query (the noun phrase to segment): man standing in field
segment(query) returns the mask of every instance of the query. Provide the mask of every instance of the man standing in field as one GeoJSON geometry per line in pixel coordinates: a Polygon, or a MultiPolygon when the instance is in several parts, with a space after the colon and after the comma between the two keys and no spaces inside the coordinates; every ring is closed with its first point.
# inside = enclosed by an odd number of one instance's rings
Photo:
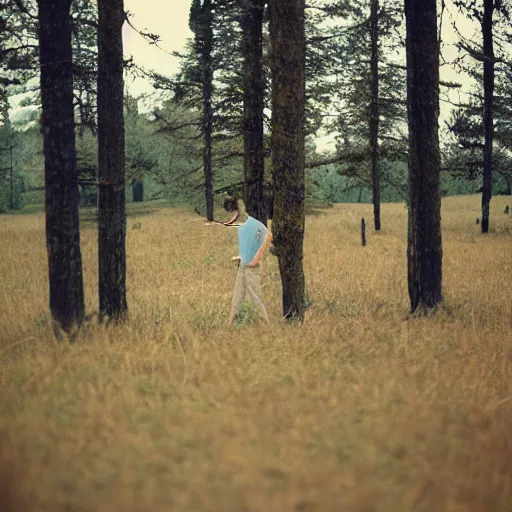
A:
{"type": "Polygon", "coordinates": [[[266,322],[270,322],[264,305],[261,296],[260,261],[265,251],[271,243],[272,235],[265,225],[256,219],[249,216],[246,212],[244,203],[241,199],[237,201],[233,198],[226,198],[224,202],[224,209],[228,212],[237,212],[239,224],[237,229],[238,233],[239,256],[233,259],[239,259],[239,267],[236,279],[233,300],[228,325],[232,324],[243,300],[247,297],[255,304],[266,322]]]}

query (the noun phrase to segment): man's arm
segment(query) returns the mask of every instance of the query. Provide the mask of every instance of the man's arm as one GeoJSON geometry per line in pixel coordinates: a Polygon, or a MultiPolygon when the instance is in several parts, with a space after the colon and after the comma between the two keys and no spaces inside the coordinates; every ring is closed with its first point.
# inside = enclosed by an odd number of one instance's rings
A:
{"type": "Polygon", "coordinates": [[[226,225],[230,225],[233,224],[237,220],[239,216],[239,212],[235,212],[235,213],[231,219],[227,222],[222,224],[226,225]]]}
{"type": "Polygon", "coordinates": [[[207,221],[205,224],[206,225],[218,225],[229,226],[233,226],[237,220],[239,216],[239,214],[237,211],[232,218],[228,221],[227,222],[223,222],[215,221],[215,220],[211,222],[207,221]]]}
{"type": "Polygon", "coordinates": [[[264,241],[262,245],[255,255],[253,259],[247,266],[247,267],[252,268],[257,266],[258,265],[261,258],[266,250],[270,244],[272,240],[272,234],[270,230],[267,230],[267,233],[264,241]]]}

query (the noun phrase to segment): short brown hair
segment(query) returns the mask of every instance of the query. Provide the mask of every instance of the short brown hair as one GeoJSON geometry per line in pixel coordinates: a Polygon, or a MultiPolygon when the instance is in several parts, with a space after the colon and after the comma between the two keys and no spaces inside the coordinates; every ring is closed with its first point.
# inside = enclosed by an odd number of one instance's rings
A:
{"type": "Polygon", "coordinates": [[[228,212],[238,211],[237,201],[232,197],[227,197],[224,201],[224,209],[228,212]]]}

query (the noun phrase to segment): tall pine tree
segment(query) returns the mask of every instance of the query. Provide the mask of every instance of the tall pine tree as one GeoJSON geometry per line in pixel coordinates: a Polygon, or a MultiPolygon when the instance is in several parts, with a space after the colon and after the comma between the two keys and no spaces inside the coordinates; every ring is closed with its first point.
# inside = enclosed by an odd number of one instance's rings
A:
{"type": "Polygon", "coordinates": [[[407,91],[409,134],[409,176],[408,265],[408,282],[411,311],[425,312],[434,308],[442,299],[442,259],[440,179],[440,154],[438,129],[439,107],[439,45],[437,37],[437,11],[436,0],[405,0],[407,69],[407,91]]]}
{"type": "Polygon", "coordinates": [[[246,0],[242,17],[244,66],[243,70],[244,112],[244,162],[245,200],[248,214],[265,224],[267,220],[267,211],[264,199],[264,113],[265,87],[263,72],[263,23],[265,0],[246,0]]]}
{"type": "Polygon", "coordinates": [[[98,204],[99,284],[99,296],[100,316],[115,319],[121,318],[127,312],[126,289],[126,251],[125,247],[126,229],[125,200],[125,150],[123,96],[124,87],[123,76],[123,59],[122,26],[125,20],[123,0],[99,0],[98,45],[98,174],[99,200],[98,204]]]}
{"type": "MultiPolygon", "coordinates": [[[[453,24],[459,35],[458,47],[462,51],[483,65],[483,124],[484,130],[483,163],[482,210],[482,218],[481,227],[482,233],[487,233],[489,229],[490,205],[492,196],[493,146],[495,134],[494,123],[494,98],[496,65],[498,61],[504,61],[503,56],[498,59],[498,52],[504,54],[501,42],[510,40],[510,22],[511,18],[510,3],[505,0],[482,0],[482,3],[474,1],[469,3],[459,0],[455,0],[454,4],[470,19],[479,23],[481,30],[480,35],[482,44],[466,39],[453,24]],[[500,43],[496,49],[495,40],[500,43]]],[[[475,75],[474,70],[465,68],[471,75],[475,75]]],[[[458,59],[461,65],[463,59],[458,59]]]]}
{"type": "Polygon", "coordinates": [[[213,196],[212,142],[213,122],[212,96],[213,92],[213,76],[214,68],[212,55],[213,49],[213,11],[212,0],[192,0],[190,15],[190,28],[194,34],[194,49],[199,58],[199,63],[202,73],[202,104],[203,112],[202,125],[204,144],[203,152],[204,186],[207,219],[212,222],[214,205],[213,196]]]}
{"type": "Polygon", "coordinates": [[[370,0],[371,4],[370,25],[371,53],[371,102],[369,120],[372,178],[372,193],[374,212],[374,226],[376,231],[381,230],[380,209],[380,184],[379,161],[379,101],[379,0],[370,0]]]}
{"type": "Polygon", "coordinates": [[[274,214],[272,228],[281,277],[282,285],[283,315],[288,320],[303,320],[305,311],[305,286],[303,266],[303,248],[305,217],[304,203],[305,195],[304,175],[305,159],[305,138],[304,134],[305,114],[305,0],[273,0],[270,5],[270,29],[272,49],[271,65],[272,71],[272,171],[274,190],[274,214]]]}
{"type": "Polygon", "coordinates": [[[61,328],[68,332],[82,323],[84,316],[84,302],[78,207],[78,191],[76,171],[75,136],[74,127],[71,34],[70,0],[38,0],[39,36],[42,111],[42,129],[44,140],[46,236],[49,269],[50,307],[53,318],[61,328]]]}
{"type": "Polygon", "coordinates": [[[484,131],[485,135],[484,148],[484,164],[482,198],[482,218],[481,227],[482,233],[487,233],[489,229],[490,203],[492,195],[493,137],[494,132],[493,119],[493,109],[494,79],[495,75],[494,64],[493,31],[493,15],[495,7],[495,0],[484,0],[484,8],[482,24],[484,63],[484,115],[484,131]]]}

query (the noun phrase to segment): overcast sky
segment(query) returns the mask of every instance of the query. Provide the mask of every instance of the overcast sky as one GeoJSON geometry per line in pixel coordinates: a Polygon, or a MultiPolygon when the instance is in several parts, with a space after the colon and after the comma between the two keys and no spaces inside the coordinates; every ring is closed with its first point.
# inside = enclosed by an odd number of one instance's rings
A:
{"type": "MultiPolygon", "coordinates": [[[[158,34],[161,38],[161,47],[165,52],[154,46],[150,46],[147,41],[125,24],[124,29],[124,51],[126,55],[133,55],[135,62],[145,67],[166,75],[171,75],[179,71],[179,60],[169,54],[174,51],[183,51],[187,38],[193,37],[188,25],[189,12],[191,0],[125,0],[125,9],[133,14],[131,22],[139,30],[144,30],[158,34]]],[[[140,79],[136,84],[130,85],[131,92],[135,95],[144,92],[152,92],[152,86],[140,79]]]]}
{"type": "MultiPolygon", "coordinates": [[[[178,71],[178,59],[165,52],[182,51],[187,39],[193,36],[187,25],[191,0],[125,0],[125,8],[133,14],[132,22],[137,29],[159,34],[162,41],[160,45],[165,51],[149,45],[141,36],[125,24],[124,37],[124,47],[126,55],[133,55],[136,62],[161,73],[169,75],[178,71]]],[[[447,59],[454,57],[456,53],[453,47],[456,37],[451,22],[455,21],[459,29],[464,35],[469,36],[475,28],[465,17],[458,14],[453,6],[451,0],[448,0],[443,25],[444,54],[447,59]]],[[[149,91],[148,85],[139,82],[134,90],[149,91]]],[[[442,70],[442,74],[446,76],[455,76],[455,73],[446,66],[442,70]]]]}
{"type": "MultiPolygon", "coordinates": [[[[174,51],[182,51],[186,42],[192,35],[188,26],[190,0],[125,0],[125,8],[133,14],[132,23],[138,29],[158,34],[161,38],[160,45],[164,51],[154,46],[150,46],[147,41],[125,24],[124,31],[124,49],[126,55],[133,55],[135,62],[145,67],[166,75],[171,75],[177,72],[179,68],[179,60],[169,54],[174,51]]],[[[444,43],[443,53],[446,60],[452,60],[457,54],[453,44],[456,40],[456,35],[451,23],[456,22],[458,28],[466,37],[471,36],[476,27],[463,16],[458,14],[451,1],[447,0],[447,10],[444,15],[442,36],[444,43]]],[[[456,81],[464,84],[466,91],[469,81],[465,76],[459,75],[449,66],[441,66],[441,79],[447,81],[456,81]]],[[[146,81],[140,79],[133,83],[126,84],[132,94],[149,93],[153,92],[152,86],[146,81]]],[[[451,108],[447,103],[441,103],[441,119],[448,119],[451,108]]],[[[458,101],[458,91],[451,91],[450,96],[453,101],[458,101]]]]}

